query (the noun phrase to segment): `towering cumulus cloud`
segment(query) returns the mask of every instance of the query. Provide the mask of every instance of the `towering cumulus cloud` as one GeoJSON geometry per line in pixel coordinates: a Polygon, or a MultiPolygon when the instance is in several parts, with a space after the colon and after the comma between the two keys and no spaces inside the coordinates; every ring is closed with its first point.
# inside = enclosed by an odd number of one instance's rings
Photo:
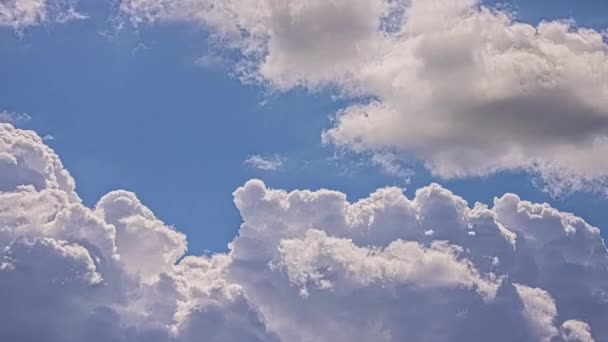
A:
{"type": "Polygon", "coordinates": [[[74,190],[74,182],[52,150],[45,146],[35,133],[16,129],[6,124],[0,124],[0,303],[0,340],[5,341],[225,341],[277,341],[276,337],[267,330],[261,317],[244,296],[242,286],[227,281],[226,272],[231,259],[224,254],[210,258],[182,258],[186,249],[186,237],[165,225],[131,193],[118,191],[105,195],[93,209],[85,207],[74,190]]]}
{"type": "Polygon", "coordinates": [[[381,189],[357,203],[349,203],[344,194],[328,190],[289,192],[269,189],[261,181],[251,180],[233,193],[244,223],[227,253],[205,257],[184,256],[187,237],[163,223],[130,192],[116,191],[105,195],[93,209],[84,206],[75,190],[75,183],[55,153],[36,134],[1,123],[0,134],[0,341],[157,341],[161,342],[228,341],[599,341],[608,340],[608,254],[598,230],[571,214],[562,213],[546,205],[529,203],[511,194],[496,199],[491,208],[478,203],[471,208],[465,201],[437,184],[422,188],[410,200],[397,188],[381,189]]]}
{"type": "Polygon", "coordinates": [[[484,6],[477,0],[200,0],[122,0],[122,12],[136,24],[153,21],[187,21],[199,24],[227,46],[239,50],[245,58],[236,67],[244,80],[261,82],[280,92],[301,86],[314,91],[324,87],[337,90],[339,94],[354,99],[354,103],[336,114],[334,125],[322,134],[325,141],[353,151],[371,153],[395,153],[405,160],[421,160],[434,175],[445,178],[480,176],[508,170],[524,170],[540,176],[554,193],[581,189],[606,190],[608,183],[608,161],[603,157],[608,151],[608,47],[603,33],[578,27],[572,21],[545,21],[535,26],[515,21],[509,13],[484,6]]]}

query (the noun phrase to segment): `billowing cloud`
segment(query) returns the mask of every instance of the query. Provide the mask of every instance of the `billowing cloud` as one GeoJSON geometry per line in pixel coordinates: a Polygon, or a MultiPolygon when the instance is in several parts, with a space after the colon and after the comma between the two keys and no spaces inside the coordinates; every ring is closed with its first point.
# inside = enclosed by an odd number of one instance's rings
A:
{"type": "Polygon", "coordinates": [[[15,29],[20,30],[30,26],[37,26],[49,22],[64,22],[75,19],[82,19],[87,17],[77,11],[78,0],[3,0],[0,4],[0,27],[5,26],[9,26],[15,29]]]}
{"type": "Polygon", "coordinates": [[[334,126],[323,133],[324,140],[339,147],[360,152],[390,152],[405,160],[421,160],[434,175],[444,178],[480,176],[511,170],[523,170],[539,175],[554,193],[585,189],[604,190],[608,184],[608,162],[603,157],[608,150],[608,49],[604,33],[578,27],[571,21],[545,21],[535,25],[517,22],[509,13],[482,5],[479,0],[370,0],[364,1],[332,0],[245,1],[241,0],[122,0],[122,11],[135,23],[155,21],[188,21],[201,25],[226,46],[240,50],[244,57],[236,71],[247,81],[261,82],[279,91],[302,87],[315,91],[325,87],[336,91],[343,96],[353,98],[355,102],[336,114],[334,126]]]}
{"type": "Polygon", "coordinates": [[[495,200],[491,208],[480,203],[470,207],[466,201],[436,184],[418,190],[411,200],[398,188],[380,189],[366,198],[350,204],[343,193],[328,190],[291,192],[271,189],[259,180],[251,180],[234,192],[234,200],[243,220],[238,236],[231,242],[229,253],[205,257],[185,256],[186,237],[161,221],[132,193],[117,190],[104,196],[93,209],[84,206],[75,192],[74,182],[55,153],[34,133],[0,123],[0,152],[7,164],[0,183],[0,340],[12,341],[278,341],[394,341],[413,340],[436,341],[602,341],[608,339],[608,253],[598,230],[572,214],[562,213],[545,204],[532,204],[511,193],[495,200]]]}
{"type": "Polygon", "coordinates": [[[232,276],[244,287],[252,302],[257,303],[269,326],[287,340],[320,341],[399,341],[404,340],[455,341],[548,341],[571,338],[581,341],[606,338],[601,322],[607,318],[608,255],[598,231],[573,215],[561,213],[551,207],[522,201],[514,194],[496,199],[492,209],[478,203],[471,209],[464,200],[437,185],[420,189],[411,201],[397,188],[382,189],[357,203],[348,203],[344,194],[325,190],[288,192],[269,189],[260,181],[251,181],[235,192],[235,201],[244,221],[238,236],[232,243],[232,276]],[[592,304],[584,309],[577,307],[582,302],[592,304]]]}
{"type": "Polygon", "coordinates": [[[131,193],[120,191],[111,192],[102,198],[94,209],[85,207],[74,191],[74,182],[55,154],[34,132],[19,130],[7,124],[0,124],[0,153],[4,162],[0,184],[0,300],[3,304],[0,310],[0,341],[198,341],[275,341],[273,334],[267,331],[261,318],[245,297],[242,287],[227,280],[225,273],[230,260],[225,254],[207,258],[183,257],[186,249],[185,236],[163,223],[131,193]]]}

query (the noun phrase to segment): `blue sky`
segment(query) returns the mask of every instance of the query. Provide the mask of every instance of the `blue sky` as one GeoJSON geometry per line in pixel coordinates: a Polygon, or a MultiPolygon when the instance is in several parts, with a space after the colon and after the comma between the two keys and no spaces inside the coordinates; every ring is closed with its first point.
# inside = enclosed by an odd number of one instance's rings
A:
{"type": "MultiPolygon", "coordinates": [[[[394,185],[407,188],[408,195],[421,186],[438,181],[469,201],[490,203],[494,197],[511,191],[533,202],[548,202],[560,209],[573,212],[599,228],[608,227],[608,218],[601,211],[608,203],[602,196],[586,193],[579,193],[553,199],[534,186],[527,175],[509,173],[465,180],[448,181],[435,179],[422,167],[413,166],[415,173],[410,183],[389,175],[350,153],[334,161],[335,148],[321,144],[321,132],[330,127],[330,116],[344,106],[328,91],[312,94],[303,90],[290,91],[285,94],[270,94],[266,89],[242,83],[230,75],[229,66],[204,67],[194,64],[197,58],[209,53],[205,33],[187,24],[168,24],[115,31],[107,18],[113,9],[88,0],[79,7],[90,19],[27,29],[19,36],[10,28],[0,28],[0,74],[4,82],[0,82],[0,109],[31,114],[33,120],[21,126],[55,137],[50,143],[77,181],[77,191],[88,205],[93,205],[106,192],[120,188],[132,190],[162,219],[188,235],[190,253],[199,254],[205,250],[222,251],[237,232],[241,219],[232,201],[232,192],[250,178],[261,178],[271,187],[288,189],[303,188],[331,188],[347,193],[350,200],[356,200],[383,186],[394,185]],[[284,169],[277,172],[260,171],[242,164],[252,154],[279,155],[286,158],[284,169]]],[[[518,10],[516,17],[532,23],[548,19],[571,17],[580,25],[601,29],[608,27],[608,3],[600,1],[543,1],[513,1],[518,10]]]]}

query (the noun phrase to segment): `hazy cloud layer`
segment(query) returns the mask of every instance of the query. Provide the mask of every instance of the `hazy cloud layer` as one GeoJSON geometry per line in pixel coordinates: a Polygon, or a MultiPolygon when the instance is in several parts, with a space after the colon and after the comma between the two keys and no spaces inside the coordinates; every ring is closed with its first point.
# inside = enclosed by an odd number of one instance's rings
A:
{"type": "Polygon", "coordinates": [[[35,133],[0,124],[0,158],[3,162],[0,183],[0,340],[15,341],[390,341],[416,340],[433,341],[600,341],[608,339],[608,254],[598,230],[574,215],[559,212],[548,205],[529,203],[510,193],[494,201],[492,208],[479,204],[471,207],[462,199],[436,184],[421,189],[410,200],[397,188],[383,188],[355,203],[349,203],[343,193],[328,190],[288,192],[270,189],[255,179],[234,191],[234,200],[244,222],[228,253],[204,257],[184,256],[186,237],[158,219],[134,194],[118,190],[105,195],[94,208],[85,207],[74,190],[74,182],[55,154],[35,133]]]}
{"type": "Polygon", "coordinates": [[[515,21],[508,12],[482,6],[477,0],[370,0],[353,2],[348,0],[221,0],[122,0],[122,13],[136,24],[160,21],[189,21],[200,25],[226,46],[238,49],[245,57],[235,68],[245,81],[261,82],[279,91],[303,87],[315,91],[326,86],[347,97],[374,99],[355,103],[336,114],[334,126],[322,134],[325,141],[353,151],[391,152],[406,160],[421,160],[434,175],[445,178],[480,176],[507,170],[526,170],[540,176],[554,193],[585,189],[604,190],[607,184],[608,162],[603,157],[608,151],[608,47],[603,33],[578,27],[571,21],[545,21],[535,26],[515,21]]]}

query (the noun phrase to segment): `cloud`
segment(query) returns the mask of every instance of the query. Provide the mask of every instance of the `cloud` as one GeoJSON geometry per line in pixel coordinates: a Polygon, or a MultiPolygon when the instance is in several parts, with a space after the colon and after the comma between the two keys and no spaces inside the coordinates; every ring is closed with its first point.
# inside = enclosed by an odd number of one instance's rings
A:
{"type": "Polygon", "coordinates": [[[244,57],[235,67],[243,81],[260,83],[280,92],[302,87],[312,90],[330,89],[355,102],[337,113],[333,126],[322,134],[325,142],[353,151],[393,153],[404,161],[421,160],[434,175],[443,178],[477,177],[504,171],[526,171],[540,177],[554,194],[579,190],[605,190],[608,183],[608,164],[603,156],[608,150],[608,47],[603,33],[577,26],[571,21],[544,21],[536,25],[518,22],[503,10],[484,6],[477,0],[373,0],[353,2],[345,0],[229,1],[203,0],[122,0],[122,13],[133,22],[186,21],[199,25],[229,49],[237,49],[244,57]]]}
{"type": "Polygon", "coordinates": [[[48,142],[48,141],[52,141],[56,139],[55,138],[54,136],[50,134],[45,134],[47,135],[42,136],[42,140],[48,142]]]}
{"type": "Polygon", "coordinates": [[[407,168],[402,165],[402,161],[396,156],[393,154],[384,152],[386,153],[374,153],[371,158],[372,164],[381,168],[385,172],[389,175],[402,179],[409,183],[409,182],[414,174],[413,170],[407,168]]]}
{"type": "Polygon", "coordinates": [[[495,200],[491,208],[480,203],[470,207],[466,201],[437,184],[419,189],[413,198],[407,198],[399,188],[385,188],[351,204],[343,193],[328,190],[291,192],[270,189],[261,181],[251,180],[234,192],[234,200],[243,221],[228,253],[202,257],[184,256],[187,237],[161,221],[132,193],[116,190],[102,197],[94,208],[85,207],[76,193],[74,182],[55,153],[34,133],[0,123],[0,158],[4,166],[0,187],[0,339],[12,341],[184,341],[391,341],[414,340],[437,341],[602,341],[608,339],[608,253],[598,230],[572,214],[562,213],[545,204],[532,204],[511,193],[495,200]]]}
{"type": "Polygon", "coordinates": [[[245,160],[243,164],[260,170],[267,171],[277,171],[282,169],[284,165],[284,158],[277,155],[268,156],[264,156],[256,154],[250,156],[245,160]]]}
{"type": "Polygon", "coordinates": [[[355,203],[348,203],[344,194],[327,190],[287,192],[269,189],[260,181],[251,181],[235,192],[235,201],[244,220],[237,238],[232,242],[233,276],[243,286],[251,301],[257,303],[269,326],[286,340],[337,341],[461,340],[472,341],[547,341],[570,338],[580,341],[606,338],[602,323],[608,313],[606,298],[608,254],[597,229],[571,214],[561,213],[548,206],[526,202],[511,194],[496,199],[492,208],[479,204],[470,209],[465,201],[437,184],[418,190],[414,199],[407,199],[398,188],[381,189],[367,198],[355,203]],[[577,309],[582,302],[592,305],[577,309]]]}
{"type": "Polygon", "coordinates": [[[41,138],[34,132],[15,129],[12,125],[0,123],[0,134],[4,139],[0,147],[0,191],[9,191],[21,185],[32,185],[36,190],[49,189],[61,190],[67,196],[73,199],[79,198],[75,191],[75,183],[63,166],[59,158],[48,146],[44,145],[41,138]]]}
{"type": "Polygon", "coordinates": [[[31,120],[31,116],[29,114],[25,113],[20,113],[5,111],[0,111],[0,122],[10,123],[14,125],[26,123],[30,121],[31,120]]]}
{"type": "Polygon", "coordinates": [[[230,260],[225,254],[208,257],[183,257],[186,247],[185,236],[163,223],[130,192],[114,191],[103,197],[93,209],[85,207],[74,191],[74,182],[55,154],[34,132],[19,130],[7,124],[0,124],[0,153],[7,166],[0,181],[0,298],[3,304],[0,314],[0,339],[10,341],[199,341],[203,331],[205,341],[276,341],[244,294],[241,286],[228,281],[225,272],[230,260]]]}
{"type": "Polygon", "coordinates": [[[27,27],[40,25],[44,23],[53,22],[63,23],[72,20],[86,19],[86,16],[78,12],[76,8],[79,0],[7,0],[0,3],[0,27],[5,26],[9,26],[17,30],[21,30],[27,27]]]}

